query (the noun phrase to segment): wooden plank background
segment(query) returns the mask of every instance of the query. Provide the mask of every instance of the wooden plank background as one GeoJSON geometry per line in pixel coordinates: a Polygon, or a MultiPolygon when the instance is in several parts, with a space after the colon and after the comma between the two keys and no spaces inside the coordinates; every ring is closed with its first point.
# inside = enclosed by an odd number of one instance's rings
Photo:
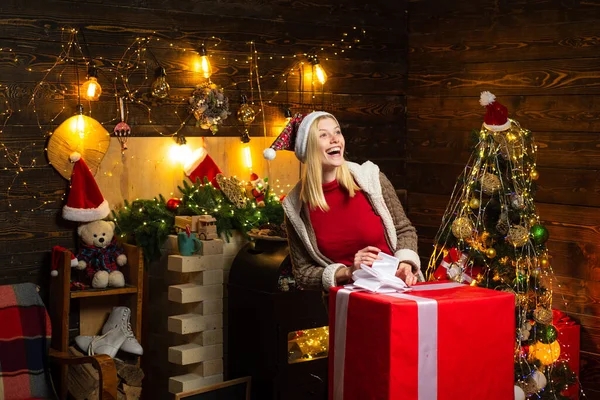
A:
{"type": "MultiPolygon", "coordinates": [[[[141,73],[133,75],[131,84],[145,82],[143,98],[152,109],[150,118],[144,107],[130,106],[129,122],[136,138],[131,140],[126,169],[114,140],[96,178],[112,205],[120,203],[124,197],[149,197],[160,193],[169,196],[162,188],[176,185],[176,179],[164,171],[155,174],[151,169],[171,169],[160,165],[166,145],[160,141],[160,133],[169,135],[179,127],[179,116],[186,113],[185,101],[200,78],[189,68],[190,54],[205,39],[214,71],[212,80],[225,88],[233,114],[238,110],[240,94],[250,95],[249,72],[250,41],[256,46],[264,107],[263,112],[267,136],[275,136],[284,119],[283,110],[288,105],[293,113],[322,109],[333,112],[342,125],[350,158],[356,161],[372,160],[379,164],[397,187],[405,187],[406,133],[406,102],[408,34],[405,2],[345,0],[338,1],[244,0],[208,1],[132,0],[3,0],[0,5],[0,127],[6,118],[5,110],[8,105],[14,112],[0,135],[0,140],[11,153],[19,152],[20,167],[0,156],[0,252],[4,261],[0,268],[0,284],[31,281],[45,286],[49,277],[51,247],[57,245],[72,248],[76,246],[75,224],[62,220],[60,213],[68,183],[47,163],[44,153],[47,133],[73,113],[76,102],[76,76],[74,65],[61,65],[46,77],[48,70],[56,63],[64,40],[64,28],[78,28],[83,54],[92,56],[100,69],[99,80],[103,88],[101,100],[94,103],[83,102],[86,111],[112,131],[117,117],[113,69],[136,37],[153,36],[150,48],[166,71],[171,90],[169,100],[156,101],[147,95],[156,64],[152,57],[145,56],[150,78],[144,81],[141,73]],[[311,69],[305,54],[316,52],[329,77],[324,90],[315,89],[306,78],[301,82],[297,74],[311,69]],[[30,103],[36,83],[46,79],[46,90],[37,93],[35,111],[30,103]]],[[[238,140],[241,129],[232,113],[215,136],[194,126],[185,126],[181,132],[195,145],[203,135],[214,159],[230,162],[239,148],[238,140]]],[[[162,365],[163,374],[147,370],[144,392],[166,394],[167,365],[162,365]]],[[[280,156],[270,164],[271,172],[286,169],[286,179],[295,179],[293,158],[280,156]]],[[[251,136],[261,145],[252,151],[261,151],[264,131],[260,114],[250,129],[251,136]]],[[[259,108],[257,86],[253,84],[254,110],[259,108]]],[[[82,82],[86,71],[80,59],[79,77],[82,82]]],[[[259,163],[265,174],[270,170],[259,163]]]]}
{"type": "Polygon", "coordinates": [[[480,128],[485,111],[478,103],[479,93],[484,90],[492,91],[508,109],[510,116],[532,131],[538,144],[539,188],[536,197],[538,211],[550,234],[548,246],[552,256],[551,262],[556,276],[554,306],[567,312],[582,325],[582,362],[581,381],[588,398],[600,398],[599,370],[600,356],[600,235],[599,231],[600,185],[600,96],[599,45],[600,1],[525,0],[471,1],[411,0],[408,4],[409,26],[409,78],[407,104],[407,120],[408,134],[406,176],[411,218],[419,233],[421,255],[425,261],[431,252],[433,241],[456,179],[470,156],[470,131],[480,128]]]}

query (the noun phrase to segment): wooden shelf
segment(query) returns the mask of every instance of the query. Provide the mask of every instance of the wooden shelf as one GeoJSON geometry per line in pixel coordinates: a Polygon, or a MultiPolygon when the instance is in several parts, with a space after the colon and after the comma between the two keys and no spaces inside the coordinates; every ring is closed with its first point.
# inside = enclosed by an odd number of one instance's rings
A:
{"type": "Polygon", "coordinates": [[[129,285],[124,286],[126,287],[119,288],[97,289],[88,289],[76,291],[71,291],[70,296],[72,298],[82,298],[91,297],[106,296],[126,294],[136,294],[138,291],[137,287],[129,285]]]}

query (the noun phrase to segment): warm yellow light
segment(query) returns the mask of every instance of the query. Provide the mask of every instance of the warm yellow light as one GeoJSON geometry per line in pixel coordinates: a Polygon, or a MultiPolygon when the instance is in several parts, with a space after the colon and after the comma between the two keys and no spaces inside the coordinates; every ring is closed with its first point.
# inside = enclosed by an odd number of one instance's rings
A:
{"type": "Polygon", "coordinates": [[[103,135],[108,135],[108,133],[104,127],[96,120],[80,113],[77,113],[63,122],[62,124],[57,127],[53,134],[53,135],[58,134],[68,145],[68,146],[74,150],[80,145],[84,139],[91,136],[96,137],[98,134],[103,135]]]}
{"type": "Polygon", "coordinates": [[[320,64],[316,64],[315,66],[314,64],[314,70],[318,81],[323,85],[327,80],[327,75],[323,69],[320,64]]]}
{"type": "Polygon", "coordinates": [[[85,137],[85,123],[84,116],[80,114],[76,115],[73,121],[72,127],[72,131],[73,131],[78,135],[81,140],[85,137]]]}
{"type": "Polygon", "coordinates": [[[196,72],[202,73],[203,77],[207,79],[212,75],[212,68],[209,60],[204,46],[201,46],[198,51],[199,56],[195,57],[193,64],[193,70],[196,72]]]}
{"type": "Polygon", "coordinates": [[[102,89],[96,77],[91,76],[81,87],[81,91],[86,99],[90,101],[97,101],[102,93],[102,89]]]}
{"type": "Polygon", "coordinates": [[[247,169],[252,170],[253,165],[252,160],[251,149],[249,143],[244,143],[242,147],[242,157],[244,164],[244,165],[247,169]]]}
{"type": "Polygon", "coordinates": [[[172,163],[176,164],[180,164],[184,165],[189,162],[193,152],[187,144],[173,144],[169,151],[169,157],[172,163]]]}

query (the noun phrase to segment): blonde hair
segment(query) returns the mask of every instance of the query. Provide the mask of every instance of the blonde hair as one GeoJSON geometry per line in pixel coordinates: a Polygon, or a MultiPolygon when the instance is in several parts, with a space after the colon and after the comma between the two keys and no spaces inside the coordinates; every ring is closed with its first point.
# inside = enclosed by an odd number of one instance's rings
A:
{"type": "MultiPolygon", "coordinates": [[[[321,120],[329,118],[334,120],[339,125],[337,119],[331,115],[317,117],[312,123],[308,132],[306,156],[305,166],[301,181],[301,186],[300,199],[308,205],[312,211],[318,208],[327,212],[330,208],[326,202],[322,187],[322,156],[319,150],[318,141],[319,134],[318,125],[321,120]]],[[[348,191],[350,197],[354,197],[356,191],[361,190],[355,182],[344,159],[344,163],[336,169],[336,179],[340,185],[348,191]]]]}

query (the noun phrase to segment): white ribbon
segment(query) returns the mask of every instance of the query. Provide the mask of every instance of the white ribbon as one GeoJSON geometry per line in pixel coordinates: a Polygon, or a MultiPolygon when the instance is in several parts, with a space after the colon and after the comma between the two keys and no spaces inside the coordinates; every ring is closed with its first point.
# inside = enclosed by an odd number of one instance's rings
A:
{"type": "MultiPolygon", "coordinates": [[[[388,293],[384,295],[416,301],[418,310],[418,400],[437,400],[437,372],[438,314],[437,301],[432,299],[400,293],[388,293]]],[[[346,344],[347,314],[351,289],[341,289],[336,293],[334,366],[333,381],[333,400],[344,400],[344,375],[346,344]]],[[[410,288],[416,292],[423,291],[439,290],[467,286],[454,282],[449,283],[422,285],[410,288]]]]}

